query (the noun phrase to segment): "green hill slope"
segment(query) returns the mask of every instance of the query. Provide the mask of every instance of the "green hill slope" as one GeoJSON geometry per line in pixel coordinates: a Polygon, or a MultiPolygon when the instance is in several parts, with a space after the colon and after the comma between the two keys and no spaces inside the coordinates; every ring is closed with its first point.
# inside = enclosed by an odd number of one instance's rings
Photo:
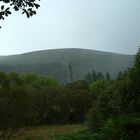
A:
{"type": "Polygon", "coordinates": [[[50,75],[62,82],[66,82],[68,81],[69,69],[69,65],[71,65],[72,66],[73,76],[75,80],[80,79],[82,79],[86,73],[91,72],[93,69],[97,71],[101,71],[102,73],[109,72],[113,78],[117,75],[119,71],[123,71],[132,66],[134,61],[134,55],[128,55],[98,51],[93,50],[81,49],[55,49],[53,50],[46,50],[33,52],[17,55],[4,56],[0,56],[0,69],[8,72],[11,71],[15,70],[19,72],[36,72],[45,75],[50,75]]]}

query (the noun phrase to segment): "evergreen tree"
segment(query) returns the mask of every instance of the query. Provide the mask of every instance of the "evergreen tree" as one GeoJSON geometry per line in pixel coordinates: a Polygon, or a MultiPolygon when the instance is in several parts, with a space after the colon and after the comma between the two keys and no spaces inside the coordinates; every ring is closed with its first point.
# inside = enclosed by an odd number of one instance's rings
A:
{"type": "Polygon", "coordinates": [[[118,80],[122,78],[123,74],[123,72],[121,70],[118,74],[117,78],[118,80]]]}
{"type": "Polygon", "coordinates": [[[89,84],[92,80],[91,73],[89,71],[85,76],[84,78],[86,82],[87,81],[89,84]]]}
{"type": "Polygon", "coordinates": [[[92,73],[92,81],[96,81],[97,79],[97,75],[95,70],[93,70],[92,73]]]}
{"type": "Polygon", "coordinates": [[[68,75],[69,81],[71,84],[74,80],[73,72],[73,68],[71,64],[69,64],[69,68],[68,75]]]}
{"type": "Polygon", "coordinates": [[[128,102],[132,112],[136,113],[140,113],[140,48],[136,56],[135,61],[134,67],[131,70],[130,68],[129,77],[128,79],[130,84],[128,88],[129,90],[127,97],[127,98],[129,102],[128,102]]]}
{"type": "Polygon", "coordinates": [[[98,72],[97,75],[97,80],[104,80],[104,77],[102,73],[100,72],[98,72]]]}
{"type": "Polygon", "coordinates": [[[107,72],[105,76],[105,79],[108,81],[112,80],[111,79],[111,77],[109,73],[107,72]]]}

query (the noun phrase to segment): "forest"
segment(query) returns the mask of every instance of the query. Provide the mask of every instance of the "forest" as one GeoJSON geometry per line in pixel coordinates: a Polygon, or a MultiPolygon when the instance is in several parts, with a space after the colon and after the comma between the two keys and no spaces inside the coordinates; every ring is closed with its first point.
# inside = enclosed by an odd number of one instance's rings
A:
{"type": "MultiPolygon", "coordinates": [[[[88,81],[82,80],[75,81],[71,83],[61,84],[57,81],[51,77],[41,76],[33,73],[29,74],[19,74],[15,72],[8,73],[0,72],[0,140],[10,140],[17,133],[23,128],[30,126],[34,127],[37,126],[49,125],[58,124],[80,124],[82,123],[88,127],[85,130],[80,132],[67,135],[55,136],[52,140],[138,140],[140,136],[140,69],[140,49],[135,58],[135,62],[133,67],[118,75],[117,79],[112,80],[108,75],[106,79],[100,79],[88,81]]],[[[42,137],[41,140],[45,140],[42,137]]]]}

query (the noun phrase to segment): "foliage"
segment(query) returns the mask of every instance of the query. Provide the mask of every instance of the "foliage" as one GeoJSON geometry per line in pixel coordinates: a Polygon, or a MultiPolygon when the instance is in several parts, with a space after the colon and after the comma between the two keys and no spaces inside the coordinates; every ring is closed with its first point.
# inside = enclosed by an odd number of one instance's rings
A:
{"type": "Polygon", "coordinates": [[[101,72],[97,72],[93,70],[91,73],[89,72],[85,75],[84,79],[89,83],[94,82],[92,81],[103,80],[105,79],[103,74],[101,72]]]}
{"type": "Polygon", "coordinates": [[[107,72],[105,76],[105,79],[108,81],[112,80],[111,79],[111,77],[109,73],[107,72]]]}
{"type": "Polygon", "coordinates": [[[56,86],[52,84],[51,85],[47,87],[48,86],[39,89],[34,96],[35,105],[37,116],[40,121],[41,124],[47,124],[66,123],[76,123],[81,122],[85,119],[85,115],[88,111],[90,107],[92,100],[90,95],[88,91],[88,87],[84,81],[77,81],[77,82],[69,84],[63,87],[64,86],[56,86]]]}
{"type": "Polygon", "coordinates": [[[127,140],[138,140],[140,136],[140,118],[135,116],[123,116],[113,119],[109,119],[106,123],[104,127],[102,129],[100,133],[101,135],[101,139],[104,140],[116,140],[120,139],[127,140]]]}
{"type": "Polygon", "coordinates": [[[85,120],[86,115],[88,111],[91,106],[92,100],[93,99],[89,91],[89,88],[87,82],[83,81],[84,80],[81,80],[74,82],[66,85],[66,88],[64,89],[70,100],[69,99],[70,104],[69,115],[69,119],[73,122],[79,122],[79,123],[85,120]]]}
{"type": "Polygon", "coordinates": [[[118,77],[116,81],[112,81],[104,86],[104,83],[100,81],[91,84],[91,88],[92,94],[96,97],[94,101],[93,106],[89,113],[87,121],[90,128],[97,132],[100,139],[103,140],[119,140],[117,139],[132,140],[130,139],[138,140],[140,136],[140,109],[139,111],[140,105],[140,87],[139,85],[140,81],[139,76],[140,78],[140,50],[139,50],[136,56],[135,63],[133,67],[122,74],[121,72],[118,77]]]}
{"type": "Polygon", "coordinates": [[[105,90],[110,84],[110,82],[103,80],[98,80],[96,81],[91,83],[90,86],[90,91],[92,95],[96,98],[99,97],[97,96],[101,94],[101,91],[102,93],[104,89],[105,90]]]}
{"type": "Polygon", "coordinates": [[[0,124],[1,122],[0,129],[0,133],[3,139],[4,140],[8,140],[13,134],[18,132],[22,127],[30,125],[36,125],[68,123],[77,123],[81,122],[85,119],[85,115],[88,111],[91,105],[92,100],[87,83],[84,81],[78,81],[74,83],[70,83],[64,86],[60,85],[57,81],[49,77],[41,76],[34,74],[18,75],[20,74],[14,72],[7,74],[3,72],[0,72],[0,124]]]}
{"type": "Polygon", "coordinates": [[[8,7],[7,5],[5,9],[5,5],[3,5],[1,6],[0,19],[3,19],[4,21],[4,16],[9,16],[7,15],[12,13],[10,11],[12,10],[10,9],[11,7],[16,11],[17,11],[21,9],[23,12],[22,14],[26,13],[24,14],[26,14],[28,18],[34,14],[36,14],[36,11],[32,9],[35,8],[37,9],[41,6],[35,2],[37,1],[35,0],[25,0],[27,1],[21,0],[1,0],[1,3],[8,5],[8,7]]]}
{"type": "Polygon", "coordinates": [[[20,80],[17,75],[13,73],[14,74],[7,75],[2,72],[0,74],[1,83],[0,81],[0,125],[0,135],[2,140],[9,140],[14,133],[18,132],[18,131],[21,127],[26,126],[32,124],[34,120],[33,118],[32,109],[32,105],[30,96],[24,85],[22,85],[20,80]]]}
{"type": "Polygon", "coordinates": [[[22,14],[26,14],[26,15],[28,18],[36,14],[36,10],[34,9],[37,9],[41,6],[35,1],[41,1],[39,0],[0,0],[0,1],[2,4],[0,8],[0,20],[4,20],[5,18],[6,17],[10,15],[11,13],[12,15],[12,10],[13,8],[15,12],[16,11],[22,10],[22,14]]]}
{"type": "Polygon", "coordinates": [[[67,135],[60,135],[56,136],[51,140],[139,140],[140,134],[140,118],[136,116],[120,116],[122,117],[112,118],[114,119],[109,119],[99,130],[95,132],[96,131],[87,130],[80,132],[67,135]]]}

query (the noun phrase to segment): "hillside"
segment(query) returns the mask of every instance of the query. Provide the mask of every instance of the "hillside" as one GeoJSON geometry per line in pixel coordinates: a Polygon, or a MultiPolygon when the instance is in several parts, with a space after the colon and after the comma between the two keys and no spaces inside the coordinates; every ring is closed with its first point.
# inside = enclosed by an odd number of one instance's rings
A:
{"type": "Polygon", "coordinates": [[[0,69],[5,71],[8,72],[16,70],[16,71],[21,72],[36,72],[45,75],[50,75],[62,82],[64,83],[68,81],[69,76],[69,65],[71,65],[72,69],[73,76],[75,80],[80,79],[82,79],[87,73],[92,71],[93,69],[97,71],[101,71],[102,73],[109,72],[114,79],[117,75],[119,71],[123,71],[132,66],[134,61],[134,55],[128,55],[113,53],[99,51],[83,49],[55,49],[53,50],[46,50],[27,53],[22,54],[18,55],[2,56],[0,56],[0,69]]]}

